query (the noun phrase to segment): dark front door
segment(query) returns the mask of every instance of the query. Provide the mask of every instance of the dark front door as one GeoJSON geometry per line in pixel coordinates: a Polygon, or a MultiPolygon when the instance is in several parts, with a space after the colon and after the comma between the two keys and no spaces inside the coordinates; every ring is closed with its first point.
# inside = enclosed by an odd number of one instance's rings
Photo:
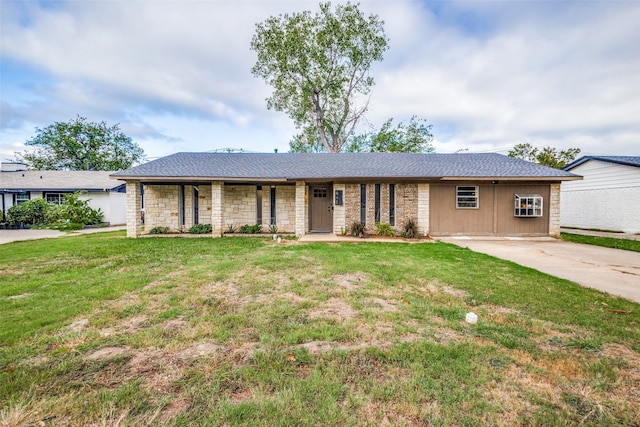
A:
{"type": "Polygon", "coordinates": [[[333,224],[333,213],[332,192],[332,188],[331,184],[326,184],[324,185],[314,185],[309,187],[310,195],[310,213],[309,217],[310,221],[309,227],[311,232],[331,232],[333,224]]]}

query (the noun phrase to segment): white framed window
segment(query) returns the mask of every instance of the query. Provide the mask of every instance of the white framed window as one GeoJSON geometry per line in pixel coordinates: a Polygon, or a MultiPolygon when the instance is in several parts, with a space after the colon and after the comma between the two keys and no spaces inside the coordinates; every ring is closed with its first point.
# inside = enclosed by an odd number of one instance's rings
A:
{"type": "Polygon", "coordinates": [[[22,193],[16,193],[14,196],[14,204],[20,204],[30,200],[30,194],[29,192],[26,192],[22,193]]]}
{"type": "Polygon", "coordinates": [[[543,199],[541,195],[537,194],[514,194],[514,217],[543,217],[543,199]]]}
{"type": "Polygon", "coordinates": [[[48,203],[52,203],[57,205],[61,205],[65,200],[65,193],[45,193],[45,198],[48,203]]]}
{"type": "Polygon", "coordinates": [[[479,186],[456,186],[456,209],[475,209],[479,208],[479,186]]]}

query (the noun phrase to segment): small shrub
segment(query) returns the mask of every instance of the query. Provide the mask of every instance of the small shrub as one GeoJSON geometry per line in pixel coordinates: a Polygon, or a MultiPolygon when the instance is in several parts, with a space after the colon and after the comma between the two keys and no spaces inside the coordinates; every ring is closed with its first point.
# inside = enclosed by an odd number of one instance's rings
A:
{"type": "Polygon", "coordinates": [[[189,229],[189,233],[192,234],[203,234],[212,233],[212,225],[210,224],[195,224],[189,229]]]}
{"type": "Polygon", "coordinates": [[[232,234],[236,232],[237,230],[237,229],[234,224],[230,224],[227,226],[226,233],[228,234],[232,234]]]}
{"type": "Polygon", "coordinates": [[[256,234],[261,233],[262,229],[262,225],[260,224],[250,225],[246,224],[246,225],[241,226],[239,232],[243,234],[256,234]]]}
{"type": "Polygon", "coordinates": [[[350,229],[350,235],[354,237],[358,237],[363,238],[365,237],[365,233],[366,227],[364,223],[356,221],[351,224],[350,229]]]}
{"type": "Polygon", "coordinates": [[[407,238],[416,238],[418,235],[418,229],[416,221],[413,219],[407,219],[403,226],[403,231],[401,232],[401,236],[407,238]]]}
{"type": "Polygon", "coordinates": [[[375,224],[376,230],[376,234],[382,236],[389,236],[393,237],[395,236],[395,232],[390,224],[386,223],[377,223],[375,224]]]}
{"type": "Polygon", "coordinates": [[[278,227],[275,225],[270,225],[269,228],[269,233],[273,234],[277,234],[278,231],[278,227]]]}
{"type": "Polygon", "coordinates": [[[162,226],[158,226],[151,229],[149,233],[152,234],[164,234],[168,233],[169,229],[169,227],[162,226]]]}

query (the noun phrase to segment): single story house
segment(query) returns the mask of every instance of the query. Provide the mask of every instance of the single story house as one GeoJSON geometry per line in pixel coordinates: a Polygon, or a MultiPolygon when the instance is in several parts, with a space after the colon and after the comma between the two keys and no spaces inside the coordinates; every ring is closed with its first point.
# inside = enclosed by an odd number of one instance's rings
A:
{"type": "Polygon", "coordinates": [[[563,207],[561,215],[561,225],[574,228],[608,230],[630,233],[640,233],[640,156],[584,156],[567,165],[563,169],[583,176],[584,180],[565,183],[562,187],[561,195],[563,207]]]}
{"type": "Polygon", "coordinates": [[[388,223],[398,232],[407,220],[415,220],[421,235],[497,235],[558,236],[560,224],[560,182],[581,178],[571,173],[496,154],[341,153],[337,154],[268,153],[178,153],[115,173],[111,177],[127,181],[127,235],[132,238],[141,235],[140,208],[140,188],[143,183],[145,198],[145,232],[158,225],[173,229],[188,228],[197,223],[211,223],[214,236],[221,236],[229,226],[237,227],[248,224],[276,225],[279,231],[303,235],[307,233],[340,233],[358,220],[365,224],[368,232],[375,232],[375,223],[388,223]]]}
{"type": "Polygon", "coordinates": [[[65,195],[79,191],[86,191],[87,194],[80,195],[80,199],[90,200],[89,205],[94,209],[101,209],[104,215],[103,222],[113,224],[126,224],[126,187],[124,181],[117,181],[110,178],[113,171],[76,171],[26,170],[24,165],[17,163],[2,163],[0,174],[0,195],[2,211],[2,220],[5,220],[6,213],[11,206],[36,198],[43,198],[52,203],[61,204],[64,200],[65,195]]]}

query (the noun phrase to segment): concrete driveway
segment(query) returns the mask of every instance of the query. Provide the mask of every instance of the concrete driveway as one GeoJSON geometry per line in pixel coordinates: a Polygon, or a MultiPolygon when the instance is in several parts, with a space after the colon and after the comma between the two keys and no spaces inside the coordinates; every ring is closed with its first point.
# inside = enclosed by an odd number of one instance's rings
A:
{"type": "Polygon", "coordinates": [[[510,261],[562,278],[590,287],[635,301],[640,303],[640,253],[636,252],[568,242],[551,238],[501,238],[455,236],[439,238],[439,240],[510,261]]]}
{"type": "Polygon", "coordinates": [[[0,230],[0,244],[9,243],[15,241],[33,240],[38,239],[51,238],[55,238],[63,236],[86,234],[109,231],[122,230],[126,228],[125,226],[111,226],[107,227],[89,228],[86,229],[78,230],[68,233],[55,230],[45,229],[35,230],[37,229],[7,230],[0,230]]]}

